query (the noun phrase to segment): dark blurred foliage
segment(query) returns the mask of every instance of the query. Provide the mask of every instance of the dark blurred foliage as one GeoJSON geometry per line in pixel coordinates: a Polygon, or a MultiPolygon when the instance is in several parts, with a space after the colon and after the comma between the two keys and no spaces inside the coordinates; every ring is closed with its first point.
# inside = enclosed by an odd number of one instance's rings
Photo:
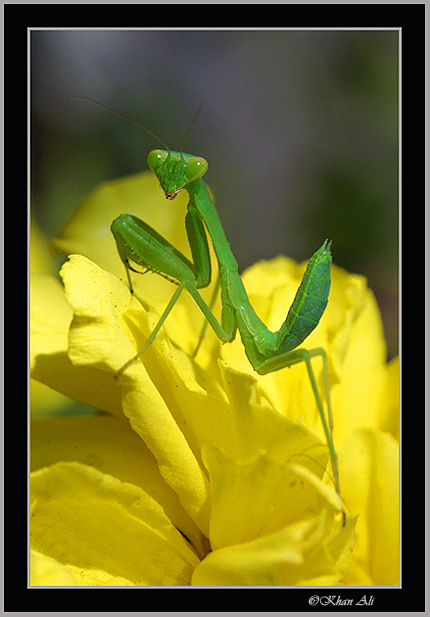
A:
{"type": "Polygon", "coordinates": [[[187,141],[185,150],[205,157],[210,162],[206,179],[214,192],[220,217],[242,270],[259,259],[268,259],[282,253],[301,261],[309,258],[327,237],[333,241],[334,262],[350,271],[365,274],[381,308],[390,357],[397,354],[398,283],[398,31],[60,31],[32,31],[32,215],[50,240],[59,232],[79,202],[99,182],[145,169],[147,152],[158,145],[151,137],[123,120],[91,104],[71,98],[74,94],[95,98],[146,126],[177,150],[201,101],[204,107],[187,141]]]}

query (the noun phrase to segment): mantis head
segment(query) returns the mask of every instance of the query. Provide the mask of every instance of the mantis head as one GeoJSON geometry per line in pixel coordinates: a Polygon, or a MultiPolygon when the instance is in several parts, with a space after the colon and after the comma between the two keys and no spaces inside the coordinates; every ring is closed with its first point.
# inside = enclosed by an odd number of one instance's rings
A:
{"type": "Polygon", "coordinates": [[[167,199],[173,200],[180,191],[187,187],[187,185],[200,178],[205,174],[208,168],[208,163],[204,158],[176,152],[157,149],[150,152],[147,158],[148,165],[156,175],[160,183],[161,188],[167,199]]]}

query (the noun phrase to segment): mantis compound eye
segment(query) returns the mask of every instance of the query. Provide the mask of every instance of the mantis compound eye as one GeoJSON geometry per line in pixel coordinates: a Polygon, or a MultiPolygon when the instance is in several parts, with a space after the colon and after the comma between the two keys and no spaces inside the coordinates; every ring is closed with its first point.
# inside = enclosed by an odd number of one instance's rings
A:
{"type": "Polygon", "coordinates": [[[148,166],[154,171],[164,163],[169,154],[168,151],[157,149],[155,150],[153,150],[148,154],[147,161],[148,166]]]}
{"type": "Polygon", "coordinates": [[[187,160],[185,172],[189,182],[191,182],[200,178],[207,172],[208,168],[208,163],[204,158],[200,157],[194,157],[194,158],[187,160]]]}

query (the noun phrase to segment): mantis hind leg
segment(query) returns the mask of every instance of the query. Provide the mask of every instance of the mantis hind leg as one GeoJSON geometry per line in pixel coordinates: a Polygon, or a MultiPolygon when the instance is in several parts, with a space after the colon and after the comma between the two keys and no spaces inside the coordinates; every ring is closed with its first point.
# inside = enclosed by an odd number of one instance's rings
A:
{"type": "Polygon", "coordinates": [[[288,352],[275,356],[264,361],[257,367],[257,372],[261,374],[266,374],[270,372],[302,362],[306,364],[308,374],[311,384],[329,450],[332,464],[334,483],[336,491],[341,501],[341,506],[343,517],[343,524],[345,524],[346,516],[343,509],[338,468],[338,460],[333,441],[333,420],[328,379],[327,356],[324,348],[317,348],[312,350],[308,350],[300,349],[288,352]],[[311,359],[318,356],[322,358],[323,364],[324,395],[327,407],[327,419],[325,414],[323,404],[315,376],[312,366],[311,359]]]}
{"type": "Polygon", "coordinates": [[[333,422],[330,395],[328,381],[327,356],[324,349],[316,349],[311,351],[303,350],[303,360],[306,364],[313,391],[322,423],[327,442],[330,452],[334,477],[335,489],[340,497],[340,485],[337,460],[337,455],[334,447],[333,436],[333,422]],[[319,392],[311,362],[311,358],[318,355],[322,357],[323,363],[324,389],[327,406],[327,410],[328,424],[327,422],[322,401],[319,392]]]}

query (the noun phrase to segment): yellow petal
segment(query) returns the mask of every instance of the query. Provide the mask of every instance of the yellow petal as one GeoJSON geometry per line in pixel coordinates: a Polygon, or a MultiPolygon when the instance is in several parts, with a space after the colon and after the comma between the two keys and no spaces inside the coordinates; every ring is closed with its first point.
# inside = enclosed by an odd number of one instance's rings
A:
{"type": "Polygon", "coordinates": [[[250,375],[232,368],[223,362],[219,361],[223,384],[229,400],[231,409],[230,414],[235,427],[235,442],[225,441],[219,444],[231,457],[248,458],[265,449],[280,460],[308,465],[316,475],[322,476],[328,460],[328,448],[300,421],[290,421],[275,410],[266,399],[260,388],[256,372],[250,375]]]}
{"type": "Polygon", "coordinates": [[[32,550],[30,552],[30,586],[72,586],[76,585],[75,580],[65,565],[60,563],[52,558],[36,551],[32,550]]]}
{"type": "Polygon", "coordinates": [[[358,515],[355,546],[350,570],[345,575],[344,584],[361,585],[370,583],[376,586],[395,586],[399,584],[398,576],[399,558],[399,454],[397,441],[390,434],[372,430],[357,430],[350,435],[341,448],[339,454],[340,473],[345,503],[348,509],[358,515]]]}
{"type": "MultiPolygon", "coordinates": [[[[386,354],[386,348],[380,312],[372,292],[366,288],[362,294],[360,302],[351,311],[351,324],[345,351],[339,370],[340,376],[340,383],[332,388],[332,400],[334,412],[335,435],[338,445],[342,443],[350,431],[361,427],[378,428],[382,425],[385,406],[385,392],[387,375],[386,354]]],[[[345,328],[344,333],[349,329],[345,328]]]]}
{"type": "Polygon", "coordinates": [[[203,551],[201,534],[181,505],[176,494],[164,481],[160,474],[156,460],[136,433],[132,431],[127,421],[105,414],[95,416],[42,419],[33,420],[31,424],[31,471],[48,466],[60,461],[75,461],[89,465],[120,480],[140,487],[160,504],[174,525],[184,533],[199,553],[203,551]]]}
{"type": "MultiPolygon", "coordinates": [[[[206,536],[208,533],[208,524],[210,507],[208,482],[203,470],[199,463],[199,451],[194,452],[163,397],[170,388],[170,384],[166,383],[160,393],[143,364],[136,363],[128,368],[127,380],[124,379],[122,388],[124,414],[129,418],[131,426],[147,445],[157,460],[161,475],[167,483],[178,495],[180,501],[185,509],[206,536]]],[[[148,356],[156,352],[149,350],[148,356]]]]}
{"type": "Polygon", "coordinates": [[[36,273],[32,272],[30,278],[30,362],[32,379],[30,380],[31,396],[31,414],[40,416],[60,414],[67,411],[71,404],[70,400],[58,392],[62,390],[64,394],[72,392],[66,386],[67,380],[63,377],[71,371],[70,362],[66,355],[67,347],[67,334],[72,315],[70,308],[66,303],[60,283],[54,276],[46,273],[36,273]]]}
{"type": "MultiPolygon", "coordinates": [[[[119,323],[119,318],[129,305],[130,301],[130,293],[117,277],[104,271],[95,264],[80,255],[72,255],[62,268],[61,273],[65,287],[65,297],[73,312],[73,317],[69,337],[69,356],[74,364],[94,366],[107,371],[116,371],[125,352],[123,348],[126,343],[126,338],[119,323]],[[118,342],[124,338],[124,344],[118,349],[118,342]]],[[[109,380],[115,385],[112,373],[109,380]]]]}
{"type": "MultiPolygon", "coordinates": [[[[31,298],[34,299],[34,280],[39,280],[42,288],[46,285],[44,292],[47,297],[51,292],[55,298],[60,289],[59,283],[54,276],[49,277],[56,272],[55,261],[49,250],[47,241],[33,219],[31,222],[30,241],[31,298]]],[[[73,404],[71,400],[34,379],[30,379],[31,414],[40,416],[59,415],[67,413],[73,404]]],[[[51,336],[51,331],[44,331],[38,342],[48,342],[51,336]]],[[[31,308],[31,317],[38,320],[32,303],[31,308]]],[[[50,318],[58,319],[59,315],[55,312],[48,313],[50,318]]],[[[67,310],[66,322],[70,320],[70,312],[67,310]]],[[[32,337],[35,333],[34,324],[32,324],[32,337]]],[[[46,317],[42,313],[41,318],[46,317]]]]}
{"type": "Polygon", "coordinates": [[[399,411],[400,407],[399,398],[399,358],[395,357],[387,364],[386,379],[386,385],[382,403],[383,410],[384,408],[386,413],[381,413],[382,418],[381,423],[381,430],[391,433],[395,439],[399,440],[399,411]]]}
{"type": "Polygon", "coordinates": [[[71,399],[50,388],[42,383],[34,379],[30,378],[30,412],[32,417],[52,417],[70,414],[75,404],[71,399]]]}
{"type": "Polygon", "coordinates": [[[107,586],[111,587],[128,586],[135,586],[132,582],[120,576],[113,576],[109,573],[95,568],[84,568],[71,564],[63,564],[54,559],[31,549],[30,554],[30,586],[39,586],[49,587],[58,586],[64,587],[73,586],[107,586]]]}
{"type": "Polygon", "coordinates": [[[44,354],[60,354],[67,350],[68,342],[68,330],[72,317],[72,311],[65,301],[63,291],[60,283],[52,274],[36,273],[31,275],[31,294],[30,299],[31,315],[31,343],[30,348],[32,365],[34,365],[36,356],[44,354]]]}
{"type": "Polygon", "coordinates": [[[298,586],[336,585],[346,562],[345,554],[351,552],[352,535],[355,521],[349,520],[346,527],[340,527],[331,539],[326,534],[326,526],[325,513],[318,517],[307,521],[302,521],[284,528],[275,533],[242,544],[238,544],[213,551],[196,567],[192,579],[192,584],[198,586],[298,586]]]}
{"type": "Polygon", "coordinates": [[[210,535],[211,545],[215,549],[257,538],[261,536],[270,534],[290,524],[320,513],[322,509],[330,510],[331,516],[338,507],[337,496],[331,488],[324,484],[305,467],[277,460],[267,452],[259,452],[250,460],[230,460],[221,450],[207,446],[204,450],[204,460],[210,474],[213,504],[211,514],[210,535]]]}
{"type": "Polygon", "coordinates": [[[112,587],[135,586],[131,581],[119,576],[113,576],[108,572],[94,568],[84,568],[71,564],[63,564],[54,559],[31,549],[30,554],[30,582],[31,586],[47,586],[51,587],[56,586],[66,587],[71,586],[105,586],[112,587]]]}
{"type": "Polygon", "coordinates": [[[182,536],[168,519],[160,505],[140,488],[81,464],[69,462],[57,464],[34,472],[31,479],[31,497],[34,504],[31,523],[31,544],[33,549],[62,563],[74,565],[91,575],[92,570],[105,572],[111,577],[120,577],[138,585],[189,585],[192,572],[199,560],[182,536]]]}

